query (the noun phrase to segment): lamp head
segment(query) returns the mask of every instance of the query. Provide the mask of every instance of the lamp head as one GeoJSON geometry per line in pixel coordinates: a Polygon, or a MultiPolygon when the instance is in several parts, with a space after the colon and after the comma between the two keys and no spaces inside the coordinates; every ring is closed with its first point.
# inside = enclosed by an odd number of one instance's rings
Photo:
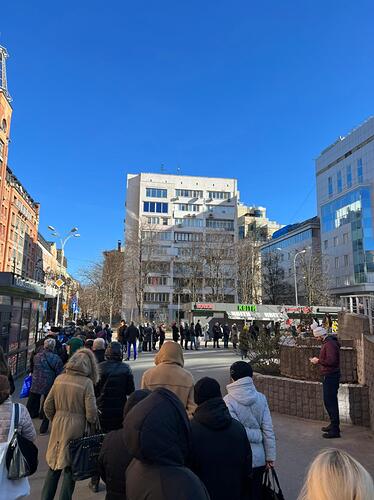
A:
{"type": "Polygon", "coordinates": [[[78,228],[77,227],[73,227],[70,232],[72,233],[76,233],[78,230],[78,228]]]}
{"type": "Polygon", "coordinates": [[[80,234],[79,233],[74,233],[74,237],[78,237],[76,238],[80,237],[80,234]]]}
{"type": "Polygon", "coordinates": [[[56,230],[53,226],[49,225],[48,228],[50,231],[56,231],[56,230]]]}

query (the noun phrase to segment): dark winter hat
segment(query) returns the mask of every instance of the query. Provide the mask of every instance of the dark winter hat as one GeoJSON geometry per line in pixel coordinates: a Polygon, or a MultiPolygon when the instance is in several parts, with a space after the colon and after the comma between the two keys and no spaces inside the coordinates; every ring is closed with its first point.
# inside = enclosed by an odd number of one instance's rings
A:
{"type": "Polygon", "coordinates": [[[218,382],[214,378],[204,377],[198,381],[195,385],[194,390],[194,399],[196,404],[199,405],[210,399],[218,397],[222,397],[220,386],[218,382]]]}
{"type": "Polygon", "coordinates": [[[0,404],[1,404],[9,398],[10,394],[10,386],[9,382],[8,377],[4,375],[0,375],[0,404]]]}
{"type": "Polygon", "coordinates": [[[252,379],[253,374],[253,370],[249,362],[240,361],[236,361],[238,362],[233,363],[230,368],[230,372],[231,378],[235,381],[245,377],[251,377],[252,379]]]}
{"type": "Polygon", "coordinates": [[[146,389],[141,389],[133,392],[128,398],[125,405],[123,414],[125,418],[126,416],[134,406],[151,394],[151,391],[146,389]]]}
{"type": "Polygon", "coordinates": [[[122,347],[120,343],[116,341],[114,341],[110,343],[105,352],[105,356],[107,359],[116,360],[122,360],[122,347]]]}

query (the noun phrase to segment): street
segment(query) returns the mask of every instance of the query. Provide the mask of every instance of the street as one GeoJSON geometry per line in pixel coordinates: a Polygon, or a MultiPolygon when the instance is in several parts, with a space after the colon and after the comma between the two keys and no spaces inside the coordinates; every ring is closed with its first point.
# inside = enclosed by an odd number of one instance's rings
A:
{"type": "MultiPolygon", "coordinates": [[[[321,422],[316,422],[294,418],[273,413],[273,419],[277,441],[278,455],[276,467],[286,500],[296,500],[298,494],[302,484],[306,468],[314,456],[319,450],[328,446],[340,448],[349,452],[363,464],[371,474],[374,474],[374,435],[366,428],[342,425],[342,439],[327,442],[322,438],[320,430],[321,422]]],[[[185,367],[191,371],[196,381],[205,376],[216,378],[220,383],[223,395],[226,393],[225,387],[229,379],[229,368],[232,363],[240,358],[231,351],[222,348],[218,351],[209,350],[189,351],[185,354],[186,362],[185,367]]],[[[37,473],[30,478],[31,490],[31,499],[36,500],[40,498],[40,494],[47,468],[44,457],[48,440],[48,436],[38,436],[37,440],[40,456],[40,465],[37,473]]],[[[139,388],[142,374],[146,369],[153,365],[153,353],[143,353],[140,359],[130,362],[135,378],[136,388],[139,388]]],[[[99,493],[95,494],[87,487],[88,481],[77,483],[74,497],[80,500],[102,500],[105,496],[105,486],[101,483],[99,493]]],[[[35,420],[36,428],[38,432],[40,422],[35,420]]],[[[222,457],[222,460],[230,460],[230,457],[222,457]]]]}

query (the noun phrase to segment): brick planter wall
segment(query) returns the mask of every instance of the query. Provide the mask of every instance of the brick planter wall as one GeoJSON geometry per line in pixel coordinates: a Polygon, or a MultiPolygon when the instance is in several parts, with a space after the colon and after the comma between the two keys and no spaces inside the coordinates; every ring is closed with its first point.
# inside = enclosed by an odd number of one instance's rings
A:
{"type": "MultiPolygon", "coordinates": [[[[253,378],[258,391],[264,393],[267,397],[270,409],[277,412],[306,419],[321,420],[328,420],[323,404],[322,382],[295,380],[289,378],[263,375],[255,373],[253,378]]],[[[339,391],[339,405],[341,422],[365,426],[370,426],[369,398],[369,391],[368,387],[357,384],[341,384],[339,391]]]]}
{"type": "MultiPolygon", "coordinates": [[[[310,363],[309,358],[316,356],[319,357],[320,350],[320,346],[312,346],[304,345],[292,346],[282,345],[280,348],[280,367],[281,375],[291,378],[301,380],[305,380],[319,382],[321,381],[320,368],[310,363]]],[[[340,352],[341,374],[341,383],[357,383],[358,379],[357,374],[357,361],[356,350],[350,347],[341,347],[340,352]]]]}

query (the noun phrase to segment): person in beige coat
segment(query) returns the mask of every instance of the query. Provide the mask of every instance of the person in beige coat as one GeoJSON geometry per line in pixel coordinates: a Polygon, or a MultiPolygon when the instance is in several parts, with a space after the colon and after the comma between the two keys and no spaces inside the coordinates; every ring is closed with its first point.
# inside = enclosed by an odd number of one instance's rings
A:
{"type": "Polygon", "coordinates": [[[46,460],[49,467],[42,491],[41,500],[54,500],[58,484],[62,471],[64,471],[63,482],[60,495],[60,500],[71,500],[75,485],[70,468],[69,441],[83,436],[87,422],[93,425],[97,420],[97,411],[94,386],[99,381],[99,373],[95,355],[88,349],[83,348],[74,353],[66,365],[65,372],[57,377],[50,391],[44,404],[44,411],[48,419],[52,421],[51,433],[46,456],[46,460]]]}
{"type": "Polygon", "coordinates": [[[194,400],[194,381],[191,373],[184,368],[184,362],[183,351],[181,347],[177,342],[171,341],[167,341],[162,346],[155,358],[155,366],[147,370],[143,375],[141,385],[141,389],[147,389],[152,391],[160,386],[170,390],[180,398],[188,414],[191,419],[196,407],[194,400]]]}

